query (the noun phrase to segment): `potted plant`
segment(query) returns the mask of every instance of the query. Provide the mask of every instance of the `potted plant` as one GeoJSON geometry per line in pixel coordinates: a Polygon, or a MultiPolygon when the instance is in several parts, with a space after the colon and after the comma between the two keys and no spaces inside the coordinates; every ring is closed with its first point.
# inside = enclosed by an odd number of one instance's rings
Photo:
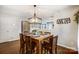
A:
{"type": "Polygon", "coordinates": [[[74,14],[75,18],[74,22],[75,20],[78,24],[79,22],[79,12],[78,10],[76,14],[75,12],[75,16],[74,14]]]}
{"type": "Polygon", "coordinates": [[[32,32],[35,36],[37,31],[37,30],[33,29],[35,30],[32,30],[32,32]]]}

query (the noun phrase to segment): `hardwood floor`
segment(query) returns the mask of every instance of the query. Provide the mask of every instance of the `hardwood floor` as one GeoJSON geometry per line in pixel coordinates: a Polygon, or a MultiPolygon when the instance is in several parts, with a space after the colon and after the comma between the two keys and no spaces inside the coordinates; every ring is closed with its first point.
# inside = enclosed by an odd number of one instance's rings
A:
{"type": "MultiPolygon", "coordinates": [[[[0,54],[19,54],[19,49],[20,45],[19,44],[19,40],[15,40],[17,41],[6,42],[4,43],[0,43],[0,54]]],[[[57,54],[78,54],[78,52],[64,47],[58,46],[57,47],[57,54]]]]}

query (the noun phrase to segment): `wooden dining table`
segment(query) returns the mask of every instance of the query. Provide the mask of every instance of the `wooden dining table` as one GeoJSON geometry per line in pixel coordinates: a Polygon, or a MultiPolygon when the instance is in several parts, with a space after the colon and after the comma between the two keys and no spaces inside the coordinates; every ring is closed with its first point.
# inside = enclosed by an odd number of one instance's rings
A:
{"type": "Polygon", "coordinates": [[[43,41],[43,40],[47,40],[45,39],[51,36],[51,34],[43,35],[39,35],[27,34],[24,33],[24,35],[27,35],[32,37],[33,38],[35,39],[31,41],[34,41],[36,43],[37,49],[37,53],[40,54],[41,54],[41,48],[42,46],[41,45],[43,41]]]}

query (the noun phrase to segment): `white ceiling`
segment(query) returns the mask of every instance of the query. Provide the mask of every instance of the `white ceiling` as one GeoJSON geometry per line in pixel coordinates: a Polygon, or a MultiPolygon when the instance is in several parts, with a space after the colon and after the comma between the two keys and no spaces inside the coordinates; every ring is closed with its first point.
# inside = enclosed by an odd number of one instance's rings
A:
{"type": "MultiPolygon", "coordinates": [[[[45,18],[53,16],[53,15],[55,12],[65,8],[71,7],[68,5],[37,5],[36,9],[37,15],[38,17],[45,18]]],[[[6,9],[3,10],[7,9],[5,10],[9,9],[7,10],[12,10],[13,12],[13,10],[17,12],[19,14],[28,18],[33,16],[34,9],[33,5],[5,5],[1,7],[6,9]]],[[[15,13],[14,11],[13,13],[15,13]]]]}

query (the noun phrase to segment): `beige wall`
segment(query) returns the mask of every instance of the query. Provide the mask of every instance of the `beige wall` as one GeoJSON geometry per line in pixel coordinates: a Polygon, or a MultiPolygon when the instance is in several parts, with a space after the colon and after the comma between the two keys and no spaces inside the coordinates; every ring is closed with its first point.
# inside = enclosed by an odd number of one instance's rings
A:
{"type": "Polygon", "coordinates": [[[1,8],[0,11],[0,43],[4,42],[9,41],[17,40],[19,38],[19,34],[21,31],[21,20],[17,14],[17,11],[12,10],[8,9],[1,8]],[[14,12],[15,12],[15,13],[14,14],[14,12]]]}
{"type": "Polygon", "coordinates": [[[75,6],[73,7],[65,8],[65,9],[58,11],[54,14],[54,20],[55,24],[53,32],[56,36],[57,34],[59,38],[58,40],[58,44],[62,46],[76,50],[78,50],[78,37],[77,39],[78,33],[78,24],[74,21],[72,20],[74,20],[74,16],[73,16],[75,12],[77,12],[79,9],[78,5],[76,8],[75,6]],[[64,18],[68,18],[69,16],[71,20],[71,23],[67,24],[57,24],[56,21],[58,19],[64,18]]]}
{"type": "Polygon", "coordinates": [[[79,51],[79,23],[78,25],[78,53],[79,51]]]}

